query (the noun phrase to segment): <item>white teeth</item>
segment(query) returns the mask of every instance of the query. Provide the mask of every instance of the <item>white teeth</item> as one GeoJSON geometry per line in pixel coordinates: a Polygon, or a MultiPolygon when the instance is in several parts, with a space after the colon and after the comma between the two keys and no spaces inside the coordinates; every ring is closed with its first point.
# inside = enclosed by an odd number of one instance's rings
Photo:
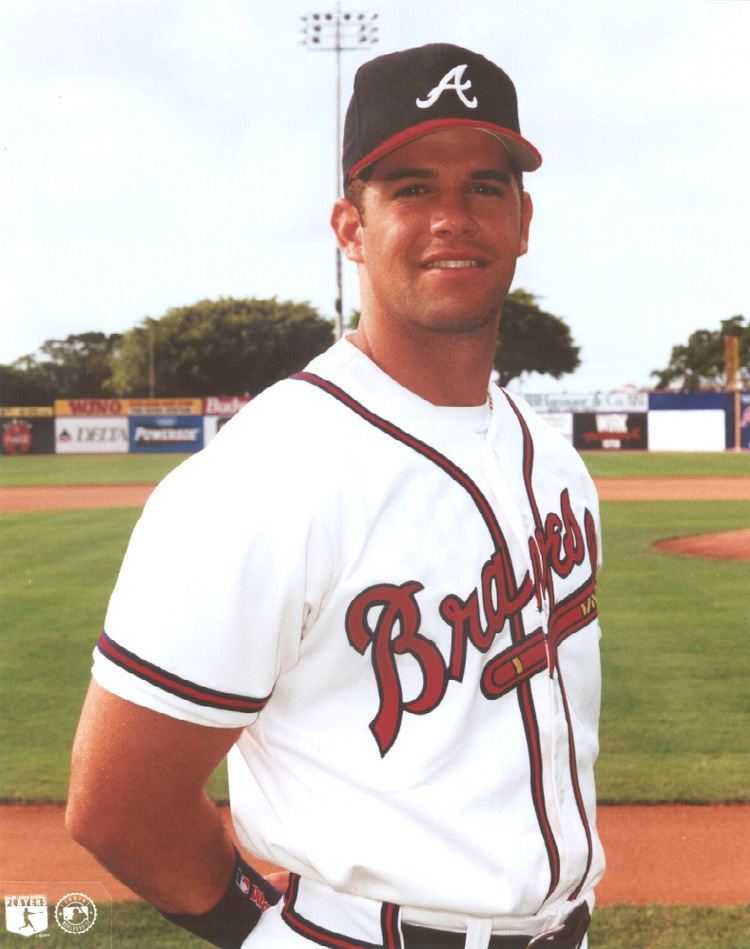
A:
{"type": "Polygon", "coordinates": [[[480,266],[477,260],[438,260],[436,261],[431,261],[426,265],[428,269],[459,269],[476,267],[480,266]]]}

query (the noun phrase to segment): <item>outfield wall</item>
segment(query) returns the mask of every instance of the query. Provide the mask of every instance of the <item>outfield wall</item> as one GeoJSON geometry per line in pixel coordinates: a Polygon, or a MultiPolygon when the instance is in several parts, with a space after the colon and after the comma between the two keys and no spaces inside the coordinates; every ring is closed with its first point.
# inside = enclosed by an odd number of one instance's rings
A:
{"type": "MultiPolygon", "coordinates": [[[[0,454],[58,453],[71,454],[194,452],[209,444],[224,424],[251,400],[247,397],[215,397],[201,398],[137,399],[81,399],[59,400],[49,407],[0,407],[0,454]]],[[[721,451],[734,448],[735,422],[735,395],[727,393],[651,393],[629,390],[591,393],[525,394],[521,396],[577,449],[587,451],[721,451]]],[[[743,392],[740,399],[740,445],[750,449],[750,392],[743,392]]]]}
{"type": "MultiPolygon", "coordinates": [[[[571,441],[578,450],[625,451],[630,450],[712,452],[734,448],[735,430],[735,395],[731,393],[652,393],[626,391],[622,392],[579,394],[524,395],[525,399],[571,441]]],[[[750,449],[750,391],[740,394],[740,446],[750,449]]]]}

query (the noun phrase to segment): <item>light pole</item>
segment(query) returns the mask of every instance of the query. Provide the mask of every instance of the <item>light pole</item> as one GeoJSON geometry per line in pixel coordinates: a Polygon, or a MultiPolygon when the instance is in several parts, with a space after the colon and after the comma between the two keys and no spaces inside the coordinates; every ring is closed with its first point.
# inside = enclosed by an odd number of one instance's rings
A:
{"type": "MultiPolygon", "coordinates": [[[[335,11],[318,11],[300,16],[302,31],[302,44],[309,50],[333,51],[336,55],[336,150],[335,154],[336,184],[335,193],[338,198],[343,194],[339,162],[341,151],[341,52],[369,48],[378,41],[377,13],[342,11],[338,1],[335,11]]],[[[343,329],[342,265],[340,248],[336,245],[336,292],[334,329],[336,340],[342,337],[343,329]]]]}

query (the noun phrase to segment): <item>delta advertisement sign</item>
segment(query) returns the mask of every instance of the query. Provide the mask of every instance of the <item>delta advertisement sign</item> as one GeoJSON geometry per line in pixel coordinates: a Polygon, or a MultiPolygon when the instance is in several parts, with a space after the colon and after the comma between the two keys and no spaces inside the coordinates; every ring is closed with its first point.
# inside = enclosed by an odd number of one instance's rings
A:
{"type": "Polygon", "coordinates": [[[127,453],[129,449],[129,427],[127,418],[101,416],[88,418],[74,417],[55,418],[55,451],[60,454],[120,454],[127,453]]]}

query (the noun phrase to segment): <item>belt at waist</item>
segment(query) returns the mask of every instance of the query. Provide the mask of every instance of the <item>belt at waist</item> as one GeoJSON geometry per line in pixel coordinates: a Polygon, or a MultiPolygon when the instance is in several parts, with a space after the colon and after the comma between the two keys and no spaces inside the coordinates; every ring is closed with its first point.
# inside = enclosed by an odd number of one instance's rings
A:
{"type": "MultiPolygon", "coordinates": [[[[587,903],[582,903],[573,910],[559,926],[533,937],[521,935],[491,935],[487,944],[487,949],[554,949],[577,949],[581,944],[589,926],[590,915],[587,903]]],[[[464,949],[466,942],[466,934],[439,930],[402,923],[403,949],[464,949]]]]}
{"type": "Polygon", "coordinates": [[[500,922],[463,916],[461,922],[457,919],[455,928],[466,927],[466,931],[432,927],[431,920],[421,918],[423,913],[388,902],[382,903],[356,895],[337,892],[322,884],[302,879],[294,872],[290,877],[282,911],[282,918],[294,931],[320,945],[334,949],[463,949],[467,944],[467,932],[478,927],[485,931],[489,942],[482,942],[491,949],[577,949],[584,937],[590,918],[588,905],[584,902],[577,906],[562,920],[562,912],[545,922],[537,917],[528,921],[528,928],[517,925],[496,925],[500,922]]]}

